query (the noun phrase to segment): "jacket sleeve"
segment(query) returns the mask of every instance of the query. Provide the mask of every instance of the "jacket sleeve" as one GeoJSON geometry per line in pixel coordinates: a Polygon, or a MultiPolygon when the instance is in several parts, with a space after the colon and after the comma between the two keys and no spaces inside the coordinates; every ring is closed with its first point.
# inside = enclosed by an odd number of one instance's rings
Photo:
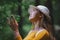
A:
{"type": "Polygon", "coordinates": [[[18,35],[15,40],[22,40],[21,36],[19,35],[18,35]]]}

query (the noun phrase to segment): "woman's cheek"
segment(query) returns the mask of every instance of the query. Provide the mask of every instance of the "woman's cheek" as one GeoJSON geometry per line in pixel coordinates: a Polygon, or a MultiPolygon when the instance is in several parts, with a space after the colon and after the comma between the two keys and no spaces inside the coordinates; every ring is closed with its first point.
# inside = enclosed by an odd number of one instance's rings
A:
{"type": "Polygon", "coordinates": [[[35,18],[35,14],[31,13],[33,14],[30,14],[29,19],[34,19],[35,18]]]}

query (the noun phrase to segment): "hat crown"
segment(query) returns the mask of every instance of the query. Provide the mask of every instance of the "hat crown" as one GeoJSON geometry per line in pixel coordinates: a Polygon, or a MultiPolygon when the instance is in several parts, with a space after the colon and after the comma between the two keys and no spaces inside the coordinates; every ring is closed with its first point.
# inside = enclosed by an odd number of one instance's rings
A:
{"type": "Polygon", "coordinates": [[[38,5],[37,8],[39,10],[44,14],[48,16],[49,16],[49,10],[46,6],[38,5]]]}

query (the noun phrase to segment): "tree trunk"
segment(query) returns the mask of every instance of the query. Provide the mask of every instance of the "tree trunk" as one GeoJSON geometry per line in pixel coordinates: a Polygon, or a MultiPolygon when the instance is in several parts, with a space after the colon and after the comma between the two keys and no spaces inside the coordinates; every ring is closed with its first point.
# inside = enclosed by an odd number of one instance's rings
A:
{"type": "Polygon", "coordinates": [[[19,26],[19,31],[22,37],[23,37],[23,28],[22,30],[23,22],[23,18],[22,13],[21,4],[22,0],[18,0],[18,14],[20,17],[20,21],[18,22],[19,26]]]}
{"type": "Polygon", "coordinates": [[[52,12],[53,12],[52,4],[51,0],[47,0],[45,4],[48,8],[50,10],[51,22],[52,26],[49,27],[52,33],[53,33],[53,37],[55,35],[55,31],[54,27],[53,23],[54,25],[53,16],[52,12]]]}
{"type": "Polygon", "coordinates": [[[35,6],[36,6],[40,5],[40,0],[35,0],[35,6]]]}

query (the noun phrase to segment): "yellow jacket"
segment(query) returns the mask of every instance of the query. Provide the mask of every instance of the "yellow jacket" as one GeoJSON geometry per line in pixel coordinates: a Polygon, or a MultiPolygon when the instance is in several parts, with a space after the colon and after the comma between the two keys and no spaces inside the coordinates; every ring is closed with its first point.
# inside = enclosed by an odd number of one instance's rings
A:
{"type": "MultiPolygon", "coordinates": [[[[30,31],[28,34],[23,40],[49,40],[49,34],[47,30],[43,29],[42,30],[36,31],[30,31]]],[[[21,40],[20,37],[21,36],[17,36],[16,40],[21,40]]]]}

